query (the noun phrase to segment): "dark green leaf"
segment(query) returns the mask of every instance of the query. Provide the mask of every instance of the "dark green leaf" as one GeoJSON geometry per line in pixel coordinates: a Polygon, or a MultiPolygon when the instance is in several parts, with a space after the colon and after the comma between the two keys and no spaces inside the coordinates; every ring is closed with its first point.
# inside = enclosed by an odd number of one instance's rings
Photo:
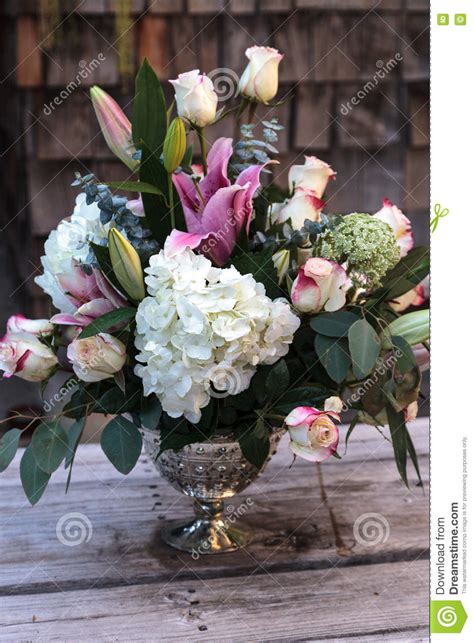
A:
{"type": "Polygon", "coordinates": [[[106,331],[123,322],[134,318],[136,314],[136,308],[130,307],[125,308],[120,308],[109,312],[97,318],[91,323],[83,329],[79,336],[79,339],[83,339],[106,331]]]}
{"type": "Polygon", "coordinates": [[[161,153],[167,129],[167,118],[165,97],[160,83],[154,71],[145,58],[137,74],[135,84],[135,93],[133,105],[132,134],[134,143],[140,148],[142,140],[148,148],[159,156],[161,153]]]}
{"type": "Polygon", "coordinates": [[[90,246],[94,253],[100,269],[108,281],[127,299],[128,297],[120,285],[116,277],[113,269],[108,247],[99,245],[93,242],[90,242],[90,246]]]}
{"type": "Polygon", "coordinates": [[[201,438],[203,437],[202,434],[206,435],[210,435],[215,424],[216,420],[216,411],[217,411],[215,399],[211,397],[209,402],[201,411],[201,418],[199,422],[193,425],[197,427],[201,434],[201,438]]]}
{"type": "Polygon", "coordinates": [[[34,505],[39,501],[45,490],[50,478],[50,474],[46,473],[40,469],[34,457],[31,445],[25,450],[20,463],[20,477],[24,491],[30,503],[34,505]]]}
{"type": "Polygon", "coordinates": [[[73,460],[83,431],[85,426],[86,417],[83,416],[72,423],[67,432],[68,446],[67,454],[65,460],[65,469],[71,464],[73,460]]]}
{"type": "Polygon", "coordinates": [[[340,384],[345,378],[351,363],[351,358],[349,351],[348,343],[346,339],[339,339],[332,337],[328,337],[324,335],[316,334],[314,343],[316,353],[331,379],[340,384]]]}
{"type": "Polygon", "coordinates": [[[396,266],[386,274],[383,280],[383,286],[374,292],[368,304],[376,303],[382,300],[393,300],[411,290],[427,276],[430,268],[429,263],[429,250],[425,247],[417,247],[409,252],[406,256],[402,258],[396,266]]]}
{"type": "Polygon", "coordinates": [[[282,359],[270,368],[265,385],[267,399],[276,400],[288,389],[290,381],[288,368],[284,359],[282,359]]]}
{"type": "Polygon", "coordinates": [[[278,283],[278,275],[273,263],[272,257],[274,250],[271,246],[264,250],[258,253],[244,253],[232,259],[232,265],[242,274],[252,274],[255,279],[263,284],[267,295],[272,299],[286,295],[280,287],[278,283]]]}
{"type": "Polygon", "coordinates": [[[126,181],[122,182],[108,182],[107,185],[112,188],[116,188],[121,190],[141,193],[158,195],[165,196],[163,192],[159,188],[154,185],[140,181],[126,181]]]}
{"type": "Polygon", "coordinates": [[[186,168],[190,168],[192,163],[193,155],[193,146],[189,145],[187,148],[181,163],[181,167],[186,168]]]}
{"type": "Polygon", "coordinates": [[[0,472],[5,471],[15,456],[21,434],[21,430],[15,428],[6,432],[0,441],[0,472]]]}
{"type": "Polygon", "coordinates": [[[140,419],[143,426],[148,429],[153,430],[157,430],[159,425],[162,414],[162,407],[160,401],[156,395],[152,394],[147,397],[142,397],[140,419]]]}
{"type": "Polygon", "coordinates": [[[267,388],[266,383],[269,372],[271,367],[266,365],[261,365],[257,370],[251,381],[251,389],[258,403],[263,406],[267,400],[267,388]]]}
{"type": "Polygon", "coordinates": [[[342,310],[331,313],[326,313],[318,315],[310,320],[310,325],[312,329],[321,334],[332,337],[343,337],[347,336],[349,329],[359,318],[355,313],[342,310]]]}
{"type": "Polygon", "coordinates": [[[113,414],[115,415],[129,411],[131,406],[134,407],[134,400],[130,400],[117,386],[106,391],[97,401],[94,407],[94,411],[103,414],[113,414]]]}
{"type": "Polygon", "coordinates": [[[135,425],[121,416],[117,416],[108,423],[104,429],[101,438],[101,446],[104,452],[110,461],[120,473],[127,474],[133,469],[140,455],[142,446],[142,438],[140,433],[135,425]]]}
{"type": "Polygon", "coordinates": [[[403,374],[408,372],[417,366],[416,359],[411,346],[402,336],[392,336],[391,341],[394,347],[394,352],[396,359],[396,367],[399,372],[403,374]]]}
{"type": "Polygon", "coordinates": [[[353,365],[354,374],[357,378],[362,379],[370,374],[380,353],[380,340],[372,326],[364,319],[360,319],[351,326],[348,333],[349,347],[353,365]]]}
{"type": "Polygon", "coordinates": [[[257,403],[254,392],[251,387],[243,392],[229,398],[229,403],[239,410],[244,411],[249,411],[255,408],[257,403]]]}
{"type": "Polygon", "coordinates": [[[347,450],[347,445],[351,434],[358,422],[358,415],[355,415],[350,424],[347,431],[345,439],[346,448],[347,450]]]}
{"type": "Polygon", "coordinates": [[[259,469],[263,466],[269,453],[270,445],[268,429],[263,419],[259,418],[254,424],[243,425],[237,429],[237,438],[243,454],[246,459],[252,464],[259,469]]]}
{"type": "Polygon", "coordinates": [[[33,455],[38,465],[45,473],[50,474],[56,470],[66,455],[68,450],[68,438],[66,433],[58,421],[42,422],[36,429],[33,434],[31,444],[33,455]]]}
{"type": "Polygon", "coordinates": [[[283,395],[273,409],[274,412],[278,414],[285,415],[291,412],[296,406],[311,406],[318,407],[325,399],[331,395],[330,391],[323,387],[314,386],[310,387],[303,387],[292,389],[283,395]]]}
{"type": "Polygon", "coordinates": [[[412,461],[420,484],[423,489],[423,483],[420,472],[419,467],[418,460],[415,448],[408,430],[407,431],[407,446],[408,452],[412,461]]]}
{"type": "Polygon", "coordinates": [[[407,458],[407,450],[408,446],[407,433],[403,411],[398,412],[393,408],[391,404],[387,404],[386,409],[393,446],[397,468],[404,483],[408,486],[407,473],[406,474],[407,458]]]}

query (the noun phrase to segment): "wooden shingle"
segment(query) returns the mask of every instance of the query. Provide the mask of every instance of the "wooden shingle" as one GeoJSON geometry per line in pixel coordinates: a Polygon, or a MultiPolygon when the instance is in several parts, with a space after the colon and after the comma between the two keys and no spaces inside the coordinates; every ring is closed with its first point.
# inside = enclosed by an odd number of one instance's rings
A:
{"type": "Polygon", "coordinates": [[[43,79],[43,54],[40,48],[39,26],[37,20],[32,16],[28,15],[18,16],[16,27],[17,25],[16,77],[16,81],[19,87],[26,88],[31,88],[41,86],[43,79]]]}
{"type": "Polygon", "coordinates": [[[146,57],[160,79],[169,77],[171,56],[170,52],[169,23],[165,18],[150,15],[146,15],[139,21],[139,63],[146,57]]]}
{"type": "Polygon", "coordinates": [[[429,146],[430,125],[429,87],[425,85],[414,87],[410,85],[409,92],[410,142],[412,147],[419,148],[423,148],[429,146]]]}
{"type": "Polygon", "coordinates": [[[324,85],[316,85],[312,83],[303,83],[297,86],[296,95],[296,121],[294,135],[294,146],[299,150],[304,150],[308,154],[313,150],[328,149],[331,139],[331,118],[330,114],[333,97],[333,91],[332,87],[324,85]]]}

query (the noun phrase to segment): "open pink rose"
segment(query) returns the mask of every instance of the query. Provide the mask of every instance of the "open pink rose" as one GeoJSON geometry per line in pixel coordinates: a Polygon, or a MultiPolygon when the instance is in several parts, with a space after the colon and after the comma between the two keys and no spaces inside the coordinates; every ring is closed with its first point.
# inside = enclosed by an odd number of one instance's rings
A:
{"type": "Polygon", "coordinates": [[[173,181],[181,200],[188,232],[178,231],[170,236],[170,252],[180,252],[184,247],[197,248],[218,266],[224,265],[230,257],[243,226],[248,231],[253,207],[252,202],[253,197],[260,184],[259,176],[263,166],[250,166],[241,172],[232,186],[227,174],[227,166],[233,151],[231,138],[218,138],[208,153],[208,173],[195,185],[191,177],[184,173],[173,174],[173,181]]]}
{"type": "Polygon", "coordinates": [[[53,372],[58,362],[55,353],[47,346],[42,343],[35,335],[28,333],[10,333],[0,340],[0,370],[4,370],[4,377],[8,378],[15,375],[22,379],[33,382],[40,382],[46,380],[53,372]]]}
{"type": "Polygon", "coordinates": [[[388,224],[392,229],[395,235],[398,244],[400,248],[400,256],[403,257],[407,255],[409,251],[413,248],[414,242],[413,234],[411,230],[411,222],[396,205],[392,204],[390,200],[386,198],[383,201],[383,206],[374,216],[388,224]]]}
{"type": "Polygon", "coordinates": [[[99,270],[94,269],[91,274],[86,274],[79,264],[73,262],[72,272],[57,275],[57,280],[61,288],[68,298],[77,309],[72,315],[60,313],[52,317],[51,322],[56,324],[82,326],[88,325],[95,319],[113,310],[127,305],[126,301],[105,278],[99,270]]]}
{"type": "Polygon", "coordinates": [[[296,408],[286,417],[285,422],[291,438],[290,448],[294,454],[312,462],[321,462],[333,455],[337,448],[339,437],[339,432],[333,420],[340,421],[340,417],[338,413],[332,410],[322,411],[312,407],[301,406],[296,408]]]}
{"type": "Polygon", "coordinates": [[[291,291],[291,300],[296,309],[304,313],[316,313],[322,310],[330,312],[338,310],[344,306],[346,299],[346,292],[349,288],[351,283],[344,269],[338,263],[321,258],[310,258],[300,269],[291,291]]]}

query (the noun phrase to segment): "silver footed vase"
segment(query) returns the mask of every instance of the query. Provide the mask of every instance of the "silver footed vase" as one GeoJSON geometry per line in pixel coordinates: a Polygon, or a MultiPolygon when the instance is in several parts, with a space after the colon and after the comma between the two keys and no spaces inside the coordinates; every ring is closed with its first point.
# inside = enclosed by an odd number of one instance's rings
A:
{"type": "Polygon", "coordinates": [[[226,515],[224,509],[224,500],[232,497],[246,488],[258,477],[276,451],[285,429],[276,429],[271,433],[269,455],[260,469],[248,462],[242,453],[239,443],[229,430],[217,432],[210,440],[185,446],[178,451],[168,450],[159,455],[159,432],[142,428],[141,431],[146,451],[160,473],[176,490],[194,499],[194,518],[170,521],[161,531],[162,538],[169,545],[177,549],[188,552],[195,556],[235,551],[249,543],[252,533],[236,525],[236,517],[226,515]]]}

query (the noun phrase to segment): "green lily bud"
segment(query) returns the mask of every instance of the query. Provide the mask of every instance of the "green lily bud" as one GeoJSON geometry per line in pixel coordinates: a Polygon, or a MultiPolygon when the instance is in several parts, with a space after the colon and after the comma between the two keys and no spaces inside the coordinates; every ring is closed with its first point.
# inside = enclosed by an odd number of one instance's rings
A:
{"type": "Polygon", "coordinates": [[[168,128],[163,147],[163,159],[165,168],[168,173],[171,174],[180,166],[186,150],[186,135],[184,123],[180,117],[175,117],[168,128]]]}
{"type": "Polygon", "coordinates": [[[390,338],[394,336],[399,336],[406,340],[411,345],[415,345],[428,340],[430,335],[429,310],[419,310],[402,316],[391,322],[381,335],[382,341],[382,349],[391,349],[392,345],[390,338]]]}
{"type": "Polygon", "coordinates": [[[128,296],[134,301],[141,301],[146,296],[144,284],[143,272],[139,256],[133,247],[116,228],[111,228],[108,237],[109,252],[112,265],[116,278],[128,296]]]}

